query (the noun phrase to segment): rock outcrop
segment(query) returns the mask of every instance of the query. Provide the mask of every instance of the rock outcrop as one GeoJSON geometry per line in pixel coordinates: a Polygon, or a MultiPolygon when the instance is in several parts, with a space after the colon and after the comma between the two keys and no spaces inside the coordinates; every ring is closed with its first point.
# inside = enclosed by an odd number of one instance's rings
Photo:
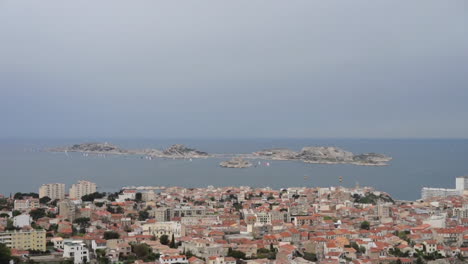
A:
{"type": "Polygon", "coordinates": [[[230,168],[247,168],[252,166],[252,163],[249,162],[242,158],[238,157],[235,157],[230,160],[221,162],[220,165],[221,167],[230,168]]]}

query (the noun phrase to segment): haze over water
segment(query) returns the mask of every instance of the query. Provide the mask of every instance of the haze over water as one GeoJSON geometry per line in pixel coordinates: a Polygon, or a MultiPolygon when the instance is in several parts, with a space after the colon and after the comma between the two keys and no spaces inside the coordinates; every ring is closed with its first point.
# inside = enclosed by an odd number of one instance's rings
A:
{"type": "Polygon", "coordinates": [[[468,139],[234,139],[230,140],[224,139],[160,139],[72,139],[66,140],[0,140],[0,160],[1,176],[0,193],[7,195],[11,192],[24,191],[36,191],[42,183],[62,182],[67,184],[67,189],[72,183],[82,179],[96,182],[101,191],[115,191],[125,185],[153,185],[195,187],[218,186],[234,186],[247,185],[257,187],[269,186],[275,188],[298,186],[339,186],[339,176],[343,177],[343,186],[352,187],[358,182],[361,186],[371,186],[387,192],[396,199],[420,199],[420,191],[423,186],[452,188],[455,183],[455,177],[468,174],[468,139]],[[306,164],[301,162],[283,161],[272,161],[270,167],[262,166],[243,169],[229,169],[219,167],[220,159],[195,159],[191,162],[186,160],[157,159],[149,161],[137,156],[108,156],[104,158],[91,155],[85,158],[79,153],[63,153],[31,152],[31,149],[39,149],[90,141],[107,141],[125,148],[138,148],[149,147],[162,149],[176,143],[181,143],[211,153],[248,153],[266,148],[283,147],[299,150],[302,146],[337,146],[355,153],[374,152],[386,154],[393,157],[388,166],[376,167],[349,165],[306,164]]]}

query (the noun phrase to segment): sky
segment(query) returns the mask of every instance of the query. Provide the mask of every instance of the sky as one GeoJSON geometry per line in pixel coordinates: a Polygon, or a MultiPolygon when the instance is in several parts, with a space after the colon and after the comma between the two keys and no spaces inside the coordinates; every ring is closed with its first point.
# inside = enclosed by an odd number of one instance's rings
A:
{"type": "Polygon", "coordinates": [[[34,1],[0,0],[0,138],[18,137],[33,138],[113,137],[256,138],[262,137],[311,138],[468,138],[468,3],[464,0],[442,1],[428,0],[402,1],[355,0],[351,1],[278,0],[194,1],[145,1],[94,0],[72,1],[50,0],[34,1]]]}

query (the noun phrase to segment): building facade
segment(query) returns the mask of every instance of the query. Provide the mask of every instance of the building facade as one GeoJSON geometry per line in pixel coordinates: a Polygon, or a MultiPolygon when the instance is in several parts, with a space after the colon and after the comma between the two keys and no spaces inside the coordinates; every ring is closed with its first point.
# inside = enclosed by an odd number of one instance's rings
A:
{"type": "Polygon", "coordinates": [[[69,195],[71,199],[81,199],[82,196],[90,194],[96,192],[97,188],[95,183],[87,181],[80,181],[77,183],[72,185],[71,189],[70,187],[69,195]]]}
{"type": "Polygon", "coordinates": [[[462,191],[455,189],[436,188],[432,188],[424,187],[421,192],[421,197],[423,200],[434,197],[440,197],[457,196],[462,194],[462,191]]]}
{"type": "Polygon", "coordinates": [[[19,250],[31,250],[46,251],[46,230],[16,231],[0,232],[0,242],[6,245],[7,247],[19,250]]]}
{"type": "Polygon", "coordinates": [[[52,199],[53,200],[57,199],[62,200],[65,198],[65,184],[59,183],[52,183],[50,184],[43,184],[39,189],[39,198],[46,197],[46,196],[52,199]]]}
{"type": "Polygon", "coordinates": [[[73,259],[74,264],[79,264],[88,262],[90,258],[89,253],[89,251],[84,242],[80,240],[76,240],[78,241],[67,241],[63,243],[63,257],[73,259]]]}
{"type": "Polygon", "coordinates": [[[39,208],[40,205],[39,200],[40,199],[34,198],[25,198],[27,199],[19,200],[15,200],[14,203],[14,209],[17,210],[21,211],[22,210],[29,210],[39,208]]]}

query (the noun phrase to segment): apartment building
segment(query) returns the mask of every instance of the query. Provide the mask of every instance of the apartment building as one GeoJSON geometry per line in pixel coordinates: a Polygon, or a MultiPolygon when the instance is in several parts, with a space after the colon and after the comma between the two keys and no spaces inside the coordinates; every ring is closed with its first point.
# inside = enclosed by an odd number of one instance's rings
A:
{"type": "Polygon", "coordinates": [[[49,184],[43,184],[39,189],[39,198],[46,197],[46,196],[52,199],[53,200],[57,199],[62,200],[65,198],[65,184],[59,183],[51,183],[49,184]]]}
{"type": "Polygon", "coordinates": [[[95,183],[87,181],[80,181],[77,183],[72,185],[69,191],[69,197],[72,199],[81,199],[82,196],[90,194],[96,192],[97,188],[95,183]]]}
{"type": "Polygon", "coordinates": [[[46,251],[46,230],[15,231],[14,231],[0,232],[0,242],[6,245],[7,247],[20,250],[33,250],[46,251]]]}
{"type": "Polygon", "coordinates": [[[14,203],[14,209],[17,210],[21,211],[22,210],[29,210],[37,208],[40,206],[39,199],[35,198],[25,198],[27,199],[19,200],[15,200],[14,203]]]}
{"type": "Polygon", "coordinates": [[[82,240],[77,240],[75,241],[65,241],[63,244],[63,257],[73,259],[74,264],[79,264],[88,262],[90,258],[89,253],[89,251],[85,244],[82,240]]]}

